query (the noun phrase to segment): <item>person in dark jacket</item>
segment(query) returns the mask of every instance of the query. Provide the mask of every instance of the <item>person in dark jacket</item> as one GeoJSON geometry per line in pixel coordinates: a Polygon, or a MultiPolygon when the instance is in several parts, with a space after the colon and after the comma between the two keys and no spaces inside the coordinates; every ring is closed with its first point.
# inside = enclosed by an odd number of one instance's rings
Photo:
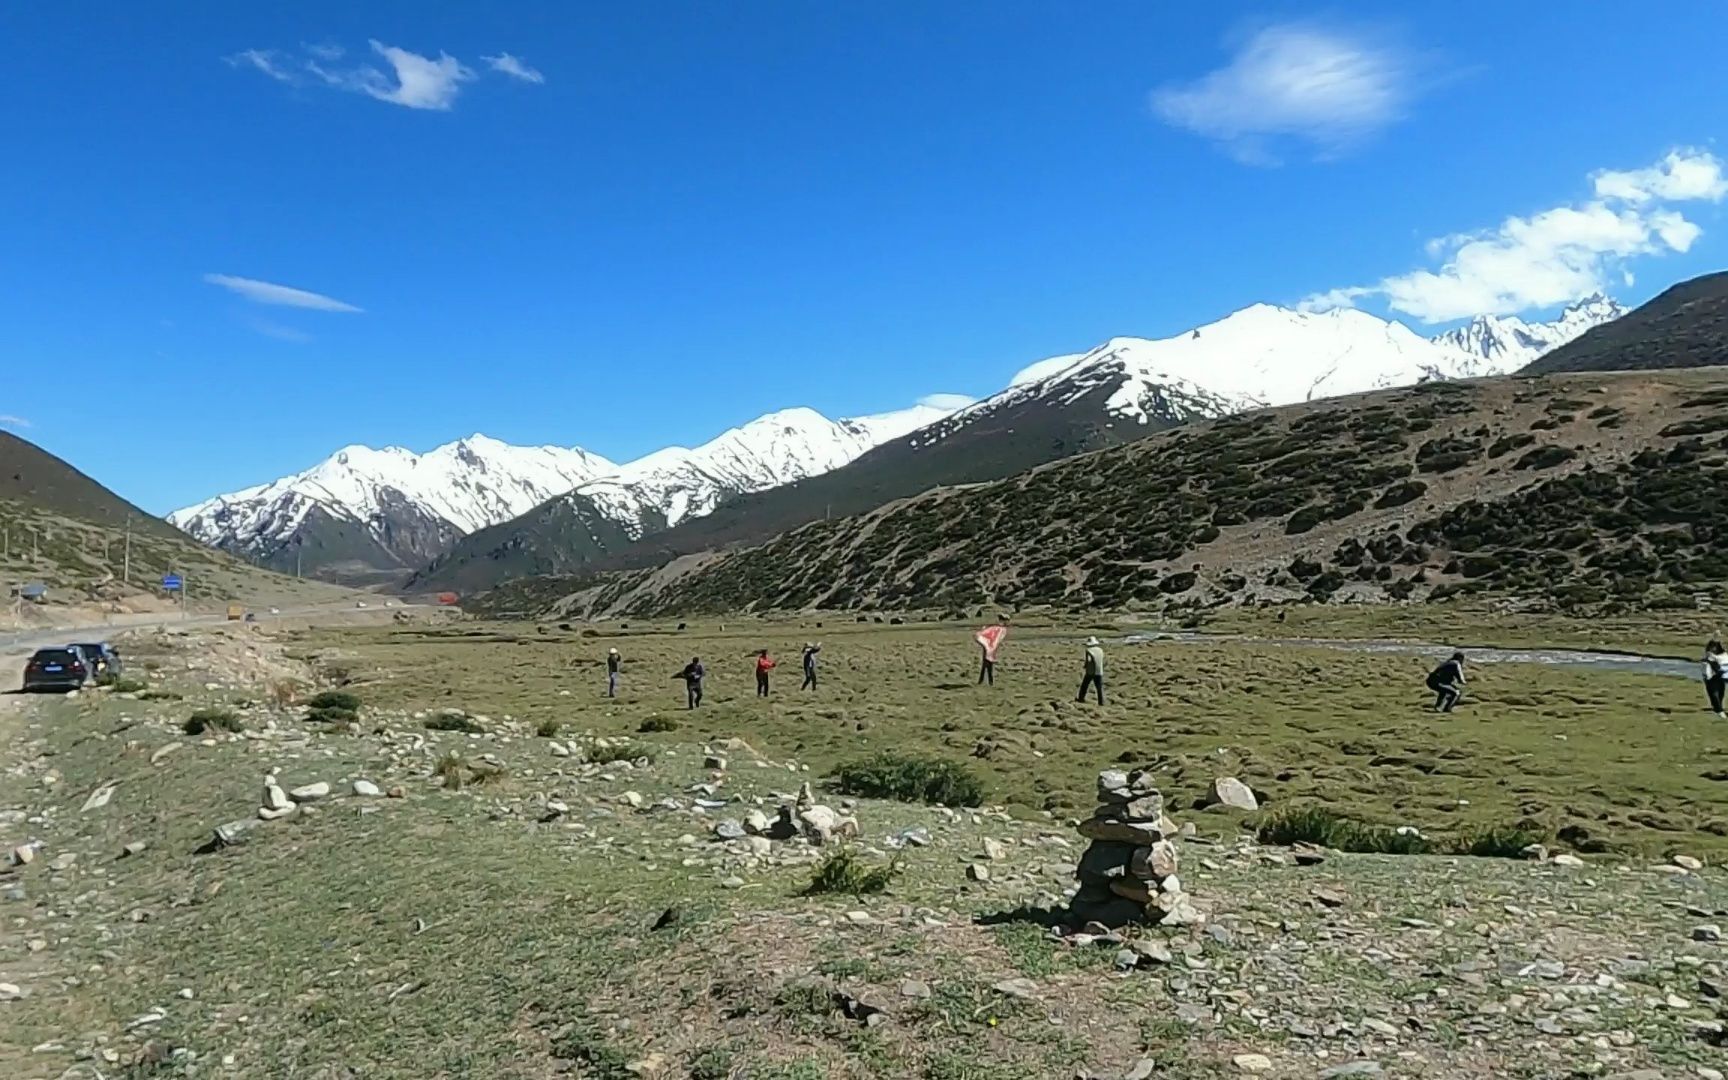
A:
{"type": "Polygon", "coordinates": [[[685,681],[687,689],[687,707],[692,710],[698,707],[702,701],[705,670],[698,656],[693,659],[676,677],[685,681]]]}
{"type": "Polygon", "coordinates": [[[1703,680],[1711,709],[1719,719],[1728,718],[1724,711],[1725,690],[1728,690],[1728,655],[1721,640],[1712,640],[1707,644],[1703,660],[1703,680]]]}
{"type": "Polygon", "coordinates": [[[608,684],[607,697],[616,699],[621,665],[621,657],[618,649],[610,648],[607,655],[607,666],[608,684]]]}
{"type": "Polygon", "coordinates": [[[1432,671],[1426,681],[1427,688],[1436,693],[1434,711],[1450,714],[1461,699],[1465,682],[1464,669],[1465,655],[1461,652],[1455,652],[1447,661],[1432,671]]]}
{"type": "Polygon", "coordinates": [[[1100,706],[1104,704],[1104,654],[1098,637],[1087,638],[1084,659],[1084,674],[1076,699],[1077,703],[1085,700],[1088,689],[1095,689],[1097,702],[1100,706]]]}
{"type": "Polygon", "coordinates": [[[821,650],[820,644],[807,642],[803,649],[802,658],[803,682],[800,690],[814,690],[817,686],[817,656],[821,650]]]}
{"type": "Polygon", "coordinates": [[[765,698],[769,696],[769,672],[777,666],[775,661],[771,658],[767,649],[763,649],[758,652],[755,667],[757,691],[757,696],[765,698]]]}

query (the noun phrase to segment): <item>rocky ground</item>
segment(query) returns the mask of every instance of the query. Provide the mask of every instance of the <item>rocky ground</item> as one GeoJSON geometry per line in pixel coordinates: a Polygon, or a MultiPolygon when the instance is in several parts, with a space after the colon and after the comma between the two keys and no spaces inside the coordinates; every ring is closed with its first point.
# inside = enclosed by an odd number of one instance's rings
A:
{"type": "Polygon", "coordinates": [[[754,746],[750,730],[626,734],[582,720],[597,708],[571,700],[564,723],[465,709],[428,680],[418,704],[399,704],[365,678],[373,658],[227,627],[123,640],[146,687],[0,703],[0,862],[0,974],[0,1075],[23,1078],[141,1076],[328,1077],[926,1077],[955,1080],[1049,1077],[1719,1077],[1728,879],[1687,854],[1519,860],[1359,855],[1259,846],[1234,809],[1174,810],[1181,883],[1196,919],[1115,933],[1060,923],[1086,840],[1074,828],[1084,814],[946,808],[842,797],[800,758],[754,746]],[[808,894],[812,875],[836,850],[854,851],[865,869],[895,868],[884,893],[808,894]],[[357,715],[306,719],[308,694],[345,678],[363,701],[357,715]],[[198,712],[213,726],[187,735],[198,712]]]}

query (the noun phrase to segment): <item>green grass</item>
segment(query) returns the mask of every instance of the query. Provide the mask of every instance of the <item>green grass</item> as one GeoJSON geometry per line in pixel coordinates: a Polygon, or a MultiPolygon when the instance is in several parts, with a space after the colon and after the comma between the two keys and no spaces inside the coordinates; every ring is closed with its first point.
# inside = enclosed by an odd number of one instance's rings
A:
{"type": "Polygon", "coordinates": [[[238,713],[231,709],[218,707],[199,709],[190,715],[183,724],[183,732],[190,736],[198,736],[214,731],[222,731],[236,733],[244,730],[244,723],[238,713]]]}
{"type": "Polygon", "coordinates": [[[853,847],[843,846],[824,856],[814,869],[810,881],[804,891],[806,895],[844,894],[856,896],[884,893],[901,873],[901,865],[897,862],[874,864],[866,861],[853,847]]]}
{"type": "Polygon", "coordinates": [[[125,676],[117,678],[105,677],[101,684],[115,693],[138,693],[148,688],[148,683],[140,679],[125,676]]]}
{"type": "Polygon", "coordinates": [[[1493,826],[1458,836],[1447,842],[1438,842],[1415,831],[1357,821],[1320,806],[1306,806],[1275,812],[1262,821],[1256,832],[1261,843],[1281,845],[1308,843],[1352,853],[1415,855],[1446,853],[1483,857],[1524,858],[1523,850],[1542,841],[1542,837],[1532,830],[1506,826],[1493,826]]]}
{"type": "Polygon", "coordinates": [[[669,716],[658,716],[645,719],[638,726],[639,733],[666,733],[678,731],[681,725],[677,719],[669,716]]]}
{"type": "Polygon", "coordinates": [[[839,790],[844,794],[957,807],[980,806],[984,797],[983,785],[970,769],[958,763],[937,758],[880,751],[871,757],[842,765],[837,774],[839,790]]]}
{"type": "Polygon", "coordinates": [[[315,695],[306,702],[306,707],[311,711],[340,710],[356,714],[362,705],[361,699],[353,693],[344,691],[324,691],[315,695]]]}

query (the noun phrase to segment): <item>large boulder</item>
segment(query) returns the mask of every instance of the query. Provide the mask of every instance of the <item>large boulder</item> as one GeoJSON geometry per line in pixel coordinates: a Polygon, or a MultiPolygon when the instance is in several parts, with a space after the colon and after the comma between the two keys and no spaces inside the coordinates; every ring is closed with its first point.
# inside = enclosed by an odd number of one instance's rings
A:
{"type": "Polygon", "coordinates": [[[1222,777],[1214,780],[1206,805],[1213,806],[1219,805],[1246,811],[1255,811],[1259,809],[1259,803],[1253,792],[1245,783],[1234,777],[1222,777]]]}

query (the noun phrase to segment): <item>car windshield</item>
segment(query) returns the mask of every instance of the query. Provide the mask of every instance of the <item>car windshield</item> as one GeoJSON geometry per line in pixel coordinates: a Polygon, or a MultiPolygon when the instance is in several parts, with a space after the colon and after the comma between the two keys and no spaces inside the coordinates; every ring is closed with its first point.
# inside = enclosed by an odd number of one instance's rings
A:
{"type": "Polygon", "coordinates": [[[74,662],[78,659],[70,649],[46,649],[36,652],[34,659],[42,663],[58,663],[65,664],[74,662]]]}

